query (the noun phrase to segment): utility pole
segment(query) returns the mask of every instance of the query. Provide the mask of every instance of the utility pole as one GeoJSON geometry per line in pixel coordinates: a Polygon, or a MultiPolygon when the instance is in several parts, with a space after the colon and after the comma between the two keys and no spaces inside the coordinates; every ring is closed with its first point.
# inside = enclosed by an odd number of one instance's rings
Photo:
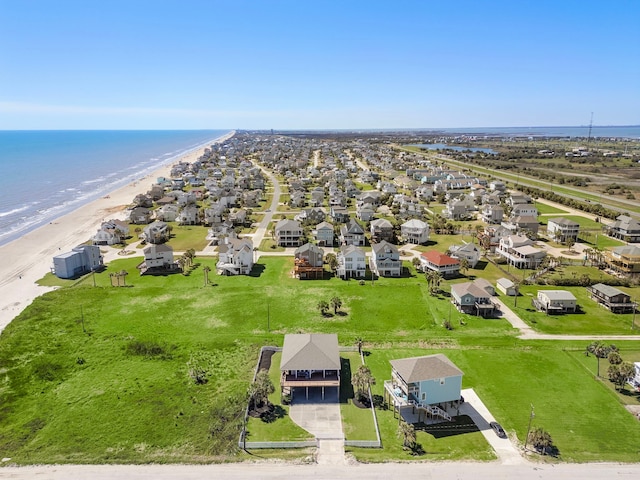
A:
{"type": "Polygon", "coordinates": [[[591,112],[590,125],[589,123],[588,137],[587,144],[591,143],[590,142],[592,130],[593,118],[593,112],[591,112]]]}
{"type": "Polygon", "coordinates": [[[633,312],[631,326],[632,331],[635,327],[635,323],[636,309],[637,304],[636,304],[635,300],[632,300],[633,312]]]}
{"type": "Polygon", "coordinates": [[[531,428],[532,420],[535,416],[534,409],[534,407],[531,403],[531,408],[527,433],[526,435],[524,447],[524,449],[525,453],[527,449],[528,439],[530,432],[531,428]]]}

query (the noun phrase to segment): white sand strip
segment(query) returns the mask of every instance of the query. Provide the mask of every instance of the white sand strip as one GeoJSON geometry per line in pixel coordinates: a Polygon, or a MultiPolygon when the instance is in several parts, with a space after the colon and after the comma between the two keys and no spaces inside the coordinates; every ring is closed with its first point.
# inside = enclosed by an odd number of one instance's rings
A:
{"type": "MultiPolygon", "coordinates": [[[[87,241],[95,234],[102,221],[112,218],[123,219],[127,208],[137,194],[147,192],[158,177],[168,177],[172,166],[166,165],[141,179],[122,187],[99,199],[93,201],[5,245],[0,246],[0,332],[38,296],[52,289],[38,286],[35,282],[52,269],[53,256],[70,250],[74,247],[87,241]]],[[[215,143],[220,143],[233,136],[235,132],[230,133],[177,159],[173,163],[181,161],[192,162],[202,155],[206,146],[215,143]]]]}

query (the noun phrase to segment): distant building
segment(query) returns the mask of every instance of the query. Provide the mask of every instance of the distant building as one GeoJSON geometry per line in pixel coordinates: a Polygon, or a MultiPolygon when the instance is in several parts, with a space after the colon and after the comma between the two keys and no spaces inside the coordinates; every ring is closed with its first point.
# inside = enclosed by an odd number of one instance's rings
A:
{"type": "Polygon", "coordinates": [[[548,219],[547,232],[550,238],[562,243],[566,243],[568,240],[577,241],[579,234],[580,225],[576,222],[562,217],[548,219]]]}
{"type": "Polygon", "coordinates": [[[571,292],[564,290],[538,290],[536,298],[532,300],[533,305],[539,310],[546,312],[547,314],[568,313],[575,313],[577,309],[577,299],[571,292]]]}
{"type": "Polygon", "coordinates": [[[52,272],[58,277],[64,279],[74,278],[103,267],[103,258],[100,252],[100,247],[93,245],[83,245],[74,248],[71,252],[67,252],[53,257],[53,265],[52,272]]]}

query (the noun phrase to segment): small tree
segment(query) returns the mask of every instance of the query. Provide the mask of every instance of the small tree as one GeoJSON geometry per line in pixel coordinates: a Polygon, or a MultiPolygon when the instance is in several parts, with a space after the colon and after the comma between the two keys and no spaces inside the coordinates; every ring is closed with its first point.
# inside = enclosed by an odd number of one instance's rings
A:
{"type": "Polygon", "coordinates": [[[575,240],[572,238],[568,238],[566,241],[567,246],[569,251],[572,251],[573,247],[575,244],[575,240]]]}
{"type": "Polygon", "coordinates": [[[331,271],[333,272],[337,269],[338,265],[338,261],[336,255],[333,253],[328,253],[326,256],[326,262],[328,265],[331,271]]]}
{"type": "Polygon", "coordinates": [[[547,431],[540,427],[537,427],[529,433],[528,442],[530,444],[538,451],[543,453],[543,456],[547,451],[553,444],[551,436],[547,431]]]}
{"type": "Polygon", "coordinates": [[[269,403],[268,396],[275,392],[275,388],[266,369],[261,369],[256,376],[254,381],[249,388],[249,393],[250,399],[254,407],[258,407],[264,405],[268,405],[269,403]]]}
{"type": "Polygon", "coordinates": [[[608,377],[611,382],[615,385],[617,390],[622,390],[629,379],[633,377],[635,373],[635,369],[634,365],[629,362],[622,362],[618,364],[613,364],[609,366],[608,371],[608,377]]]}
{"type": "Polygon", "coordinates": [[[342,305],[342,302],[340,298],[336,296],[331,299],[331,304],[334,309],[334,314],[337,314],[338,311],[342,305]]]}
{"type": "Polygon", "coordinates": [[[203,268],[204,278],[204,286],[207,286],[209,283],[209,277],[210,267],[205,265],[203,268]]]}
{"type": "Polygon", "coordinates": [[[459,269],[460,273],[464,275],[468,270],[470,267],[469,261],[466,257],[462,257],[460,258],[459,259],[459,269]]]}
{"type": "Polygon", "coordinates": [[[442,275],[437,271],[430,270],[424,274],[427,280],[430,295],[435,296],[440,292],[440,284],[442,280],[442,275]]]}
{"type": "Polygon", "coordinates": [[[367,397],[368,390],[371,385],[375,385],[376,381],[371,372],[368,366],[364,365],[360,365],[356,371],[352,376],[352,383],[356,389],[356,395],[359,400],[361,400],[367,397]]]}
{"type": "Polygon", "coordinates": [[[612,365],[619,365],[624,361],[618,351],[612,351],[608,354],[607,358],[611,366],[612,365]]]}
{"type": "Polygon", "coordinates": [[[593,354],[597,359],[597,377],[600,377],[600,359],[607,358],[609,354],[613,351],[617,351],[616,345],[612,345],[606,346],[603,342],[599,341],[594,341],[587,346],[586,351],[587,354],[593,354]]]}
{"type": "Polygon", "coordinates": [[[398,435],[403,441],[403,450],[413,450],[416,445],[417,437],[414,426],[408,423],[403,420],[399,425],[398,430],[398,435]]]}
{"type": "Polygon", "coordinates": [[[329,309],[329,304],[324,300],[322,300],[318,302],[317,307],[320,311],[323,316],[327,314],[327,312],[329,309]]]}

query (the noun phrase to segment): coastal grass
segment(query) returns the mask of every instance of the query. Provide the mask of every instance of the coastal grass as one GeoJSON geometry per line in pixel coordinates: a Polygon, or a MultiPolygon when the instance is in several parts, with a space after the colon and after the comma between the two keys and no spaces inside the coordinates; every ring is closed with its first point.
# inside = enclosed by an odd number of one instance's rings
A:
{"type": "MultiPolygon", "coordinates": [[[[246,405],[246,394],[261,345],[281,345],[285,333],[337,332],[341,345],[353,345],[356,337],[363,337],[370,355],[365,358],[378,381],[373,393],[382,394],[382,381],[390,377],[389,359],[443,351],[465,372],[464,387],[473,387],[499,421],[522,442],[531,402],[536,406],[536,422],[550,431],[565,461],[638,461],[639,433],[636,420],[621,407],[621,402],[611,389],[593,381],[593,374],[564,351],[564,347],[584,350],[583,342],[525,342],[517,339],[515,330],[504,319],[486,319],[460,314],[450,306],[447,281],[438,297],[429,295],[425,277],[382,278],[362,284],[329,277],[325,280],[302,281],[291,278],[292,257],[261,257],[251,276],[224,277],[210,273],[210,285],[204,285],[203,266],[215,267],[215,257],[196,257],[197,267],[188,275],[140,276],[135,269],[141,257],[128,257],[110,263],[105,271],[95,275],[96,288],[90,277],[39,297],[0,334],[0,455],[18,464],[51,463],[122,463],[207,462],[237,459],[237,442],[246,405]],[[337,295],[343,304],[339,311],[322,315],[317,308],[319,300],[329,301],[337,295]],[[129,271],[121,286],[112,286],[111,272],[129,271]],[[204,382],[197,385],[191,374],[195,367],[205,370],[204,382]],[[453,329],[445,329],[442,322],[450,317],[453,329]]],[[[420,458],[488,459],[494,456],[476,431],[442,438],[433,433],[419,432],[419,441],[429,455],[420,458]]],[[[372,461],[411,457],[402,450],[396,434],[397,425],[390,412],[380,411],[379,419],[385,448],[376,452],[352,449],[357,458],[372,461]]],[[[611,320],[603,322],[598,319],[605,311],[599,306],[597,314],[583,315],[580,322],[569,319],[569,331],[595,334],[618,332],[611,320]]],[[[260,438],[274,431],[267,425],[252,426],[252,434],[260,438]]],[[[347,411],[347,425],[365,425],[365,418],[347,411]]],[[[298,435],[284,417],[281,436],[298,435]]],[[[538,320],[533,327],[545,331],[552,329],[538,320]]],[[[567,316],[548,321],[566,322],[567,316]]],[[[524,308],[527,296],[518,301],[524,308]]]]}

